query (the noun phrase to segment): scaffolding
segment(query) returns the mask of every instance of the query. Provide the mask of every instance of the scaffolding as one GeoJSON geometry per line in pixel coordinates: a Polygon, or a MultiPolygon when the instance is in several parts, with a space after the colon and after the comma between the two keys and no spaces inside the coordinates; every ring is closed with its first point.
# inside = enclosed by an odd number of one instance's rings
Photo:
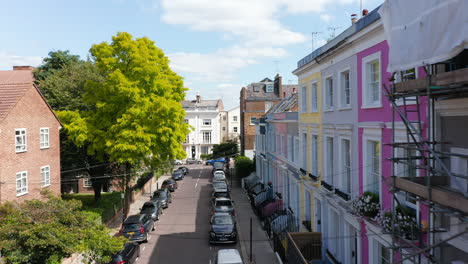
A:
{"type": "Polygon", "coordinates": [[[411,71],[395,73],[392,77],[392,86],[384,87],[392,106],[392,129],[393,133],[392,148],[393,174],[389,183],[393,196],[393,204],[390,218],[392,241],[393,263],[445,263],[440,257],[440,248],[446,246],[447,243],[468,233],[466,226],[468,222],[468,192],[466,186],[455,190],[448,186],[448,182],[456,178],[468,180],[468,175],[452,172],[447,163],[454,156],[464,159],[468,159],[468,155],[458,154],[443,150],[442,145],[450,143],[442,141],[438,126],[440,126],[435,107],[437,101],[463,97],[468,98],[468,71],[467,54],[465,49],[458,57],[446,62],[425,66],[426,77],[416,79],[416,68],[411,71]],[[407,210],[402,197],[416,201],[426,209],[426,214],[422,216],[421,209],[416,216],[412,210],[407,210]],[[442,225],[441,218],[456,217],[463,228],[458,229],[456,233],[450,232],[446,225],[442,225]],[[396,138],[397,123],[403,123],[406,134],[406,142],[396,138]],[[402,177],[395,172],[400,163],[408,169],[407,177],[402,177]],[[444,232],[449,232],[441,239],[440,234],[444,232]]]}

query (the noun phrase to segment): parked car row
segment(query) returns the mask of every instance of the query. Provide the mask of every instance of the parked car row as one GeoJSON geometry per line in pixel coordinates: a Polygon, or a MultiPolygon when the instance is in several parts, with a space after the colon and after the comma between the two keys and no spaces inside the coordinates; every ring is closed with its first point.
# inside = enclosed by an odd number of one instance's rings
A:
{"type": "Polygon", "coordinates": [[[130,242],[125,244],[124,248],[119,252],[112,256],[111,264],[129,264],[134,263],[139,256],[140,252],[139,244],[136,242],[147,242],[149,237],[150,232],[155,230],[155,221],[159,221],[164,209],[168,208],[170,203],[172,203],[172,197],[171,193],[178,189],[178,185],[177,181],[182,179],[189,173],[189,169],[185,167],[180,167],[173,172],[171,179],[164,180],[161,186],[161,188],[153,192],[149,201],[145,202],[140,209],[139,214],[129,216],[125,219],[119,232],[119,234],[127,238],[130,242]]]}

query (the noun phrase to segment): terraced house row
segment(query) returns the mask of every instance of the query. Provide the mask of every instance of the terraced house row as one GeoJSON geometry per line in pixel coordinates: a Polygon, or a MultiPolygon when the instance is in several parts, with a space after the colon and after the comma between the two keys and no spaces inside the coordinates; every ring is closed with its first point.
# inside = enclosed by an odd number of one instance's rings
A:
{"type": "MultiPolygon", "coordinates": [[[[468,259],[468,166],[468,141],[465,136],[468,131],[467,77],[468,53],[465,48],[467,36],[460,24],[462,39],[443,30],[442,26],[429,23],[431,16],[460,15],[456,5],[447,3],[432,7],[427,3],[419,6],[403,1],[387,2],[377,9],[363,15],[342,33],[299,61],[293,73],[300,79],[297,98],[298,109],[276,107],[257,122],[256,150],[257,174],[266,182],[272,182],[273,188],[282,195],[285,205],[294,216],[294,226],[285,231],[315,232],[322,236],[321,259],[334,263],[465,263],[468,259]],[[427,47],[427,36],[445,41],[436,47],[427,47]],[[447,53],[436,54],[446,46],[447,53]],[[400,12],[400,19],[395,19],[395,12],[400,12]],[[405,14],[401,7],[412,11],[405,14]]],[[[288,96],[281,104],[294,99],[288,96]]],[[[458,19],[453,17],[453,27],[458,19]]]]}

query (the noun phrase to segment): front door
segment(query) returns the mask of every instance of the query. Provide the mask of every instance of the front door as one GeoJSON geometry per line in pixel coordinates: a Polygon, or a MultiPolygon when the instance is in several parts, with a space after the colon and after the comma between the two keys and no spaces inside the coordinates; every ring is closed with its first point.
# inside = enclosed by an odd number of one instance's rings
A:
{"type": "Polygon", "coordinates": [[[316,218],[315,227],[315,231],[318,232],[322,232],[321,227],[321,220],[322,222],[321,213],[321,201],[317,199],[315,199],[315,220],[316,218]]]}

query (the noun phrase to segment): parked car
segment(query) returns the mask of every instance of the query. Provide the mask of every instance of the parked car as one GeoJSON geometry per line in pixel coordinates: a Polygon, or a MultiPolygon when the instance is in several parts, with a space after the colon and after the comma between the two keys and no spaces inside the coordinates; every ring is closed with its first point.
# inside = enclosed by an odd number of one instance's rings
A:
{"type": "Polygon", "coordinates": [[[213,263],[216,264],[242,264],[245,262],[243,262],[239,252],[237,249],[220,249],[216,254],[213,263]]]}
{"type": "Polygon", "coordinates": [[[161,186],[161,188],[167,188],[170,192],[174,192],[176,188],[177,189],[178,189],[178,185],[176,181],[173,179],[166,179],[168,180],[164,180],[161,186]]]}
{"type": "Polygon", "coordinates": [[[213,177],[214,176],[217,175],[221,175],[225,176],[225,172],[221,170],[216,170],[212,172],[213,177]]]}
{"type": "Polygon", "coordinates": [[[224,174],[214,174],[212,181],[214,182],[217,181],[226,181],[226,178],[224,174]]]}
{"type": "Polygon", "coordinates": [[[226,172],[226,167],[224,162],[214,162],[213,165],[212,173],[214,173],[216,171],[221,171],[226,172]]]}
{"type": "Polygon", "coordinates": [[[187,159],[186,162],[186,164],[202,164],[202,161],[197,159],[187,159]]]}
{"type": "Polygon", "coordinates": [[[219,198],[215,198],[213,202],[213,211],[214,213],[219,212],[229,213],[233,215],[235,214],[234,210],[233,201],[232,201],[228,198],[221,197],[219,198]]]}
{"type": "Polygon", "coordinates": [[[225,189],[219,189],[217,190],[215,189],[212,194],[212,204],[214,204],[215,200],[218,198],[225,198],[229,199],[231,198],[229,192],[225,189]]]}
{"type": "Polygon", "coordinates": [[[172,197],[169,190],[167,188],[163,188],[163,189],[156,190],[151,197],[151,201],[160,201],[162,207],[164,208],[168,208],[169,203],[173,202],[172,201],[172,197]]]}
{"type": "Polygon", "coordinates": [[[214,162],[226,162],[226,159],[222,157],[223,158],[220,158],[208,160],[205,162],[205,165],[213,165],[214,162]]]}
{"type": "Polygon", "coordinates": [[[137,259],[140,255],[140,245],[137,243],[130,242],[125,244],[123,249],[119,252],[118,253],[113,255],[112,258],[111,262],[108,264],[131,264],[135,263],[137,259]]]}
{"type": "Polygon", "coordinates": [[[214,181],[212,184],[214,190],[226,190],[226,191],[228,190],[228,186],[226,182],[224,181],[214,181]]]}
{"type": "Polygon", "coordinates": [[[174,160],[173,163],[175,165],[182,165],[183,164],[182,160],[174,160]]]}
{"type": "Polygon", "coordinates": [[[235,220],[231,214],[227,213],[215,213],[212,217],[210,222],[211,228],[209,235],[209,243],[237,243],[237,232],[235,220]]]}
{"type": "Polygon", "coordinates": [[[151,218],[155,221],[159,220],[161,215],[163,211],[163,209],[160,201],[148,201],[143,204],[142,208],[140,208],[140,214],[145,214],[151,216],[151,218]]]}
{"type": "Polygon", "coordinates": [[[149,232],[155,229],[154,226],[154,221],[149,215],[143,214],[139,214],[135,215],[131,215],[126,218],[119,233],[131,241],[138,241],[147,242],[148,238],[149,232]]]}
{"type": "Polygon", "coordinates": [[[185,176],[183,171],[181,170],[175,170],[172,174],[172,179],[177,180],[182,180],[184,177],[185,176]]]}
{"type": "Polygon", "coordinates": [[[183,166],[182,166],[178,168],[178,170],[182,170],[186,176],[187,174],[188,176],[189,170],[187,167],[183,166]]]}

